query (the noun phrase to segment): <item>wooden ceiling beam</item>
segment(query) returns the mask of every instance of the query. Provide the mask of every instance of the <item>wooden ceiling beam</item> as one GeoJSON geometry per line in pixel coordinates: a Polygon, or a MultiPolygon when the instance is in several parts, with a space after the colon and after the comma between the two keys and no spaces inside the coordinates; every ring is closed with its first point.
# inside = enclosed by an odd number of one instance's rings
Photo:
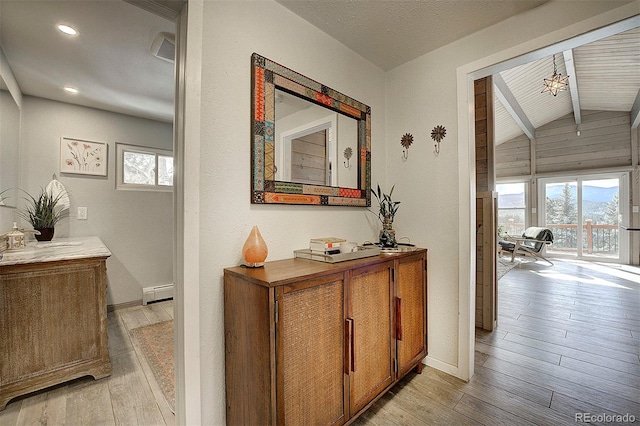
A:
{"type": "Polygon", "coordinates": [[[493,74],[493,80],[496,97],[498,98],[505,108],[527,137],[532,141],[535,137],[535,129],[530,121],[515,98],[515,97],[500,74],[493,74]]]}
{"type": "Polygon", "coordinates": [[[581,124],[581,114],[578,85],[577,77],[573,55],[573,49],[563,50],[564,61],[565,61],[566,72],[568,77],[569,87],[576,125],[581,124]]]}
{"type": "Polygon", "coordinates": [[[636,96],[631,112],[631,128],[634,129],[638,128],[640,124],[640,90],[639,90],[636,96]]]}

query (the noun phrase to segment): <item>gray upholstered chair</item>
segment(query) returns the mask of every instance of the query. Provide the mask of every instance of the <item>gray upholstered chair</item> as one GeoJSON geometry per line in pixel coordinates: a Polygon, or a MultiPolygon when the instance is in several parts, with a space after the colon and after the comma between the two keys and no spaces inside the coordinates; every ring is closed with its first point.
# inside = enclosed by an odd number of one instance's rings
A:
{"type": "Polygon", "coordinates": [[[528,227],[523,233],[521,237],[515,237],[507,236],[499,241],[499,254],[506,252],[511,253],[511,262],[513,262],[516,254],[527,256],[546,261],[553,265],[554,264],[543,255],[543,248],[547,245],[553,243],[553,234],[549,228],[539,227],[528,227]]]}

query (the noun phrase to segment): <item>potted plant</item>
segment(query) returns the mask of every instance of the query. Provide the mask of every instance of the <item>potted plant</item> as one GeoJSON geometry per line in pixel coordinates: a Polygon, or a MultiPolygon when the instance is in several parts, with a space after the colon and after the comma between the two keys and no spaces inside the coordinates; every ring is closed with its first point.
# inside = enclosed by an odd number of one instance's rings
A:
{"type": "Polygon", "coordinates": [[[382,224],[382,229],[379,235],[379,242],[382,247],[396,247],[397,244],[393,227],[393,220],[401,202],[392,200],[392,195],[395,185],[391,189],[388,194],[383,193],[378,183],[376,192],[372,187],[371,192],[378,202],[379,206],[378,213],[378,218],[382,224]]]}
{"type": "Polygon", "coordinates": [[[65,194],[61,193],[55,196],[42,188],[39,195],[35,197],[25,191],[23,191],[27,196],[23,197],[26,202],[26,208],[18,211],[20,216],[31,224],[35,230],[40,232],[40,235],[36,234],[37,241],[50,241],[53,237],[56,223],[62,219],[67,211],[56,207],[60,199],[65,194]]]}

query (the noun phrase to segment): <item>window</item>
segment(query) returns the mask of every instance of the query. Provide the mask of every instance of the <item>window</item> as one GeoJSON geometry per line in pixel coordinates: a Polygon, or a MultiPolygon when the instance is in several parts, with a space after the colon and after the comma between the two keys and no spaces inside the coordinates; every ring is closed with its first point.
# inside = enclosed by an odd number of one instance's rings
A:
{"type": "Polygon", "coordinates": [[[121,144],[116,144],[117,158],[116,162],[117,168],[117,189],[130,190],[172,191],[173,183],[173,152],[154,148],[143,147],[121,144]]]}
{"type": "Polygon", "coordinates": [[[568,178],[549,178],[539,180],[541,212],[539,222],[550,228],[554,235],[554,242],[546,251],[581,258],[592,258],[620,260],[628,258],[628,235],[620,233],[620,224],[628,222],[628,209],[620,207],[628,204],[628,174],[595,174],[568,178]]]}
{"type": "Polygon", "coordinates": [[[520,236],[526,228],[527,223],[526,214],[526,200],[527,198],[525,182],[513,183],[497,184],[496,189],[498,193],[498,227],[499,233],[506,233],[512,236],[520,236]]]}

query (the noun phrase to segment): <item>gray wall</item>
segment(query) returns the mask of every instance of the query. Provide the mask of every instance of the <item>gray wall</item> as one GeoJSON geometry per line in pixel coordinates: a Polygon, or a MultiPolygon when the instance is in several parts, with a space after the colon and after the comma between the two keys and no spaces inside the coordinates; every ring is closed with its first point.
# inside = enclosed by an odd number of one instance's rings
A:
{"type": "MultiPolygon", "coordinates": [[[[108,288],[108,304],[118,304],[142,299],[142,287],[173,282],[172,192],[116,191],[115,186],[115,142],[172,150],[172,124],[144,119],[32,97],[25,96],[23,100],[21,165],[21,187],[33,194],[49,183],[54,172],[68,190],[71,202],[70,215],[57,225],[55,238],[64,237],[99,236],[113,254],[107,262],[108,288]],[[60,137],[66,137],[108,143],[108,174],[106,178],[60,173],[59,161],[60,137]],[[77,206],[88,207],[88,220],[77,220],[77,206]]],[[[10,224],[2,223],[2,230],[10,224]]]]}

